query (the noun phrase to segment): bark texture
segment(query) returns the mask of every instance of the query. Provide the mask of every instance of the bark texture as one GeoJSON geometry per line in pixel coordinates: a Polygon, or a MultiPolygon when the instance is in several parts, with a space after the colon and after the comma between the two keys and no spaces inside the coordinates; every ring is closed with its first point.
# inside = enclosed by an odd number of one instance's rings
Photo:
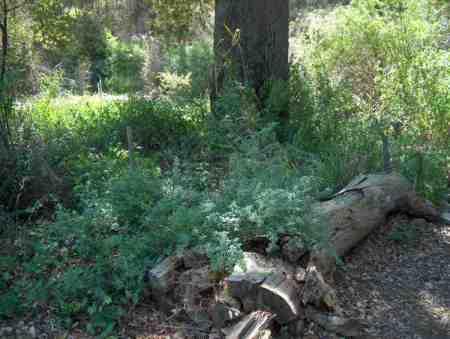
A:
{"type": "MultiPolygon", "coordinates": [[[[235,78],[253,87],[262,104],[264,100],[263,88],[267,80],[287,80],[289,72],[288,58],[289,36],[289,0],[216,0],[214,43],[215,57],[214,83],[212,93],[212,103],[222,90],[225,81],[229,78],[235,78]]],[[[287,110],[283,113],[285,119],[287,115],[287,110]]]]}
{"type": "MultiPolygon", "coordinates": [[[[411,184],[404,178],[397,174],[375,174],[355,178],[349,185],[326,201],[321,202],[315,206],[316,211],[330,227],[331,233],[331,239],[330,243],[333,251],[339,256],[345,255],[376,228],[384,223],[389,215],[395,212],[403,212],[416,217],[422,217],[431,221],[440,221],[440,216],[430,203],[417,196],[411,184]]],[[[321,251],[313,255],[313,262],[323,274],[328,276],[333,270],[335,259],[328,253],[321,251]]]]}

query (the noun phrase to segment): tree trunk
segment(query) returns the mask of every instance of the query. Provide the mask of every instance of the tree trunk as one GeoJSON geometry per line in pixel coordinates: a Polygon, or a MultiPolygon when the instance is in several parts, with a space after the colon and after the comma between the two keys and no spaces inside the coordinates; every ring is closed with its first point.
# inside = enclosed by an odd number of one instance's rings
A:
{"type": "Polygon", "coordinates": [[[6,0],[3,0],[2,13],[3,17],[0,23],[0,28],[2,35],[2,59],[0,67],[0,90],[5,88],[3,88],[5,85],[4,81],[5,81],[7,61],[8,47],[9,42],[8,39],[8,9],[7,5],[6,0]]]}
{"type": "MultiPolygon", "coordinates": [[[[259,100],[260,108],[264,107],[267,94],[265,87],[269,82],[278,80],[287,81],[289,73],[288,55],[289,39],[289,0],[216,0],[215,15],[214,49],[215,55],[214,83],[211,95],[212,105],[221,92],[227,80],[236,79],[254,88],[256,94],[259,100]]],[[[282,121],[288,119],[288,111],[286,107],[277,112],[282,121]]]]}
{"type": "MultiPolygon", "coordinates": [[[[346,254],[376,228],[384,223],[389,215],[396,212],[402,212],[417,217],[421,217],[431,221],[440,221],[440,215],[431,204],[417,196],[411,184],[404,178],[396,174],[381,174],[379,175],[370,175],[357,177],[348,185],[329,200],[318,203],[315,207],[316,212],[330,228],[330,243],[332,251],[338,256],[342,256],[346,254]]],[[[330,278],[334,269],[335,259],[329,251],[320,251],[313,254],[312,261],[324,275],[330,278]]]]}

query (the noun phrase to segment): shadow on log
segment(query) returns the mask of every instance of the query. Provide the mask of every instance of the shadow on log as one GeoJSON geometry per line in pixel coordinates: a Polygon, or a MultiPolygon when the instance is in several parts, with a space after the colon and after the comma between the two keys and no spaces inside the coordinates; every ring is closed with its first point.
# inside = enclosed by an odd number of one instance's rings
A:
{"type": "Polygon", "coordinates": [[[397,174],[373,174],[357,177],[353,180],[343,189],[326,200],[321,202],[314,206],[315,212],[330,227],[330,249],[318,251],[312,254],[310,265],[315,265],[327,279],[331,279],[335,266],[335,257],[329,252],[334,252],[338,257],[346,254],[375,229],[386,221],[389,215],[399,212],[426,219],[433,222],[440,221],[439,213],[430,203],[417,196],[411,184],[403,177],[397,174]]]}

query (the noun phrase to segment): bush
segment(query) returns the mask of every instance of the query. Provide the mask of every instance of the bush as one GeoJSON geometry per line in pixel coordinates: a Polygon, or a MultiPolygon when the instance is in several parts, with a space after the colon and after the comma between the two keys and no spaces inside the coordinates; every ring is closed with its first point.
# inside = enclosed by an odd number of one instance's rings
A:
{"type": "MultiPolygon", "coordinates": [[[[291,86],[293,97],[293,116],[298,122],[298,138],[307,150],[318,151],[325,150],[325,154],[331,154],[332,160],[325,156],[325,162],[340,162],[331,170],[340,172],[377,171],[382,169],[381,144],[383,135],[387,135],[391,141],[396,169],[412,177],[423,174],[412,173],[411,160],[416,150],[424,145],[425,160],[448,156],[449,135],[448,130],[450,99],[448,92],[450,77],[448,65],[449,51],[442,48],[443,33],[439,15],[429,2],[408,0],[388,1],[371,0],[367,1],[354,1],[351,5],[340,7],[328,13],[316,12],[310,26],[304,29],[296,40],[298,50],[305,64],[294,68],[291,86]],[[374,155],[373,144],[378,152],[374,155]]],[[[421,192],[429,198],[438,199],[441,193],[441,182],[433,181],[431,185],[422,187],[421,192]]],[[[444,165],[439,169],[433,165],[433,175],[442,178],[446,177],[444,165]]],[[[325,174],[336,179],[341,175],[325,174]]]]}
{"type": "Polygon", "coordinates": [[[105,82],[105,89],[111,92],[120,94],[141,92],[144,88],[144,81],[142,78],[141,73],[145,58],[145,46],[144,42],[136,39],[130,42],[122,42],[117,38],[110,34],[107,34],[107,41],[109,53],[108,60],[109,76],[105,82]]]}
{"type": "Polygon", "coordinates": [[[204,42],[204,39],[190,44],[171,48],[168,51],[168,59],[164,67],[164,72],[173,74],[180,78],[190,78],[190,86],[178,94],[182,97],[189,99],[202,98],[208,94],[209,85],[209,74],[210,68],[213,62],[213,57],[212,42],[204,42]]]}
{"type": "Polygon", "coordinates": [[[242,244],[248,239],[258,235],[271,239],[271,250],[276,250],[278,238],[285,234],[299,235],[309,246],[324,245],[326,241],[326,226],[313,219],[309,212],[316,186],[316,179],[292,165],[293,152],[277,144],[273,127],[261,131],[251,138],[242,139],[229,164],[229,171],[214,190],[209,190],[209,174],[201,164],[183,164],[176,159],[171,171],[161,175],[154,167],[150,170],[139,162],[134,170],[127,169],[126,159],[100,162],[80,183],[76,191],[79,196],[79,204],[76,210],[59,209],[55,223],[35,227],[29,240],[32,256],[16,257],[19,263],[5,270],[10,275],[19,266],[22,274],[0,290],[0,297],[5,306],[0,311],[0,316],[5,317],[24,311],[39,311],[40,307],[50,307],[67,327],[76,319],[88,318],[87,329],[95,335],[111,333],[127,305],[139,303],[145,285],[143,279],[145,269],[157,262],[162,257],[189,246],[203,246],[210,257],[214,269],[219,275],[229,271],[242,257],[242,244]],[[14,303],[22,305],[24,310],[13,308],[14,303]]]}

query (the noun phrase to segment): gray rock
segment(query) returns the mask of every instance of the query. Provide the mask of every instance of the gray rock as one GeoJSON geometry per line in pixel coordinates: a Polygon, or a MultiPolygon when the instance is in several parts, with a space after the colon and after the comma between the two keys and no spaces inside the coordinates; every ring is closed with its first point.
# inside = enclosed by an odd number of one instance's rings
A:
{"type": "Polygon", "coordinates": [[[324,313],[320,312],[315,309],[311,307],[307,307],[306,312],[306,317],[310,320],[316,323],[331,332],[333,332],[343,336],[350,337],[358,337],[363,334],[364,328],[362,324],[358,320],[354,319],[350,319],[331,314],[324,313]]]}
{"type": "Polygon", "coordinates": [[[247,316],[236,324],[230,327],[223,330],[223,332],[227,339],[252,339],[263,338],[267,339],[272,336],[265,331],[270,325],[274,315],[269,312],[259,311],[255,311],[247,316]]]}

